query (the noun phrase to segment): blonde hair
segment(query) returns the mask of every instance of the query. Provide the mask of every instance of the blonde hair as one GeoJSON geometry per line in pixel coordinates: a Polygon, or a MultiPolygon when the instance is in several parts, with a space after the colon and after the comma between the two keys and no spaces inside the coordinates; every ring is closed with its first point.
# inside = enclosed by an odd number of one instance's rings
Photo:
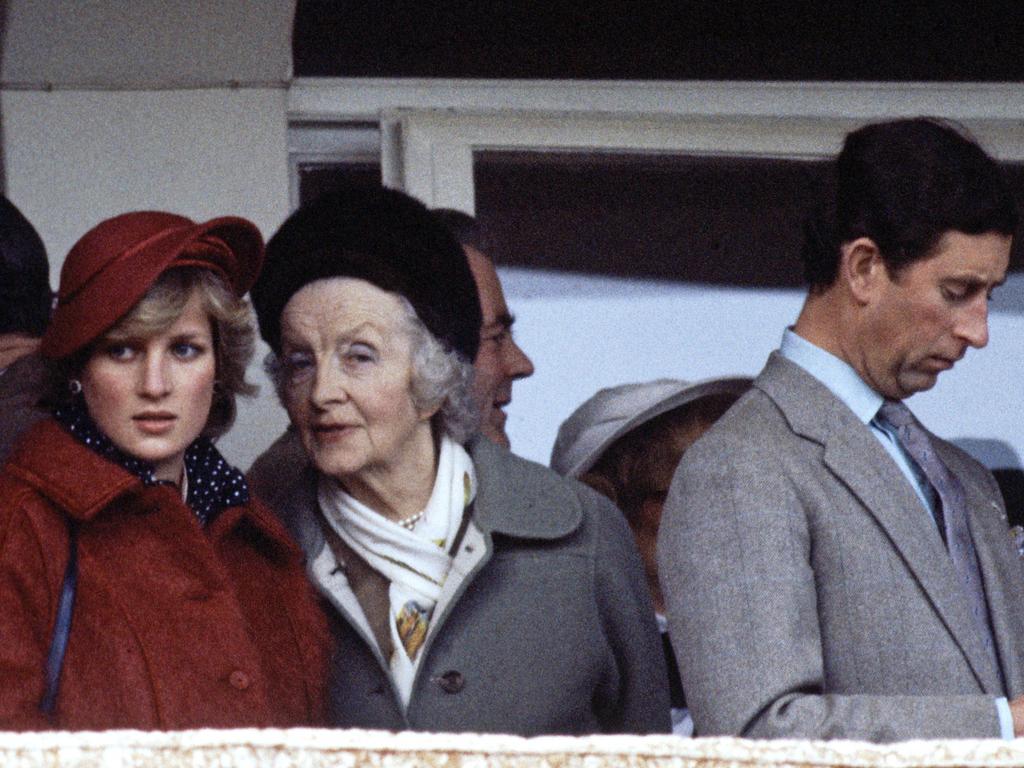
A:
{"type": "Polygon", "coordinates": [[[216,380],[213,403],[202,434],[212,438],[222,435],[229,429],[236,415],[236,395],[252,396],[258,389],[244,378],[254,351],[255,329],[251,308],[247,300],[237,297],[214,271],[198,267],[180,267],[164,271],[142,299],[105,333],[72,355],[56,362],[51,380],[51,399],[58,404],[69,399],[67,384],[69,378],[77,377],[100,343],[132,338],[146,338],[167,330],[178,318],[194,293],[198,293],[204,310],[210,320],[213,334],[216,371],[216,380]]]}

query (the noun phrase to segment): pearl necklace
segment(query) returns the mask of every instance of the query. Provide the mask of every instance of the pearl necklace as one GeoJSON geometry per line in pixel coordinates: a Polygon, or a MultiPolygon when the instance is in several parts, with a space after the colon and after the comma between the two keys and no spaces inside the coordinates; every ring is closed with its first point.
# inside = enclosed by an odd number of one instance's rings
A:
{"type": "Polygon", "coordinates": [[[407,530],[412,531],[419,520],[423,518],[425,511],[424,509],[414,514],[397,522],[400,526],[407,530]]]}

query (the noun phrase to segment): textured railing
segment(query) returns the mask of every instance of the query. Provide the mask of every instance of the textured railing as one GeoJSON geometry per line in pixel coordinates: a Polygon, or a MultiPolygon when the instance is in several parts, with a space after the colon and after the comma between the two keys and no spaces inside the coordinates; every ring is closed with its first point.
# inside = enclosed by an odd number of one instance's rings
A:
{"type": "Polygon", "coordinates": [[[533,739],[469,734],[396,734],[374,731],[312,730],[298,729],[161,732],[112,731],[101,733],[0,733],[0,766],[7,768],[286,768],[354,768],[361,765],[376,768],[436,767],[455,768],[634,768],[653,766],[677,768],[804,768],[860,768],[870,766],[897,768],[972,766],[1024,766],[1024,741],[924,741],[887,745],[847,742],[753,741],[737,739],[680,739],[669,737],[602,736],[586,738],[546,737],[533,739]]]}

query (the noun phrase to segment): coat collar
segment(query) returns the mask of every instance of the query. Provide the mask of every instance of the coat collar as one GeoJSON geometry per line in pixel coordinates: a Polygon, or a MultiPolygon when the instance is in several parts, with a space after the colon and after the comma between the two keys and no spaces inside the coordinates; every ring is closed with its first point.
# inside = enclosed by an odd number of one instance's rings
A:
{"type": "MultiPolygon", "coordinates": [[[[799,366],[774,352],[753,385],[773,401],[786,419],[793,432],[823,446],[823,463],[858,499],[884,530],[964,654],[984,690],[1002,696],[1002,687],[983,647],[966,601],[959,598],[960,589],[937,529],[924,523],[926,513],[909,482],[867,426],[825,386],[799,366]]],[[[986,503],[981,494],[968,494],[968,509],[973,513],[977,505],[986,503]]]]}
{"type": "MultiPolygon", "coordinates": [[[[519,457],[479,436],[466,446],[474,463],[479,487],[473,506],[473,521],[483,534],[495,533],[524,539],[553,540],[566,537],[578,528],[584,518],[581,502],[567,481],[545,467],[519,457]]],[[[315,558],[326,543],[317,517],[316,470],[308,464],[283,498],[287,499],[277,511],[307,556],[315,558]]]]}
{"type": "Polygon", "coordinates": [[[474,503],[474,521],[484,534],[496,533],[523,539],[556,540],[572,534],[581,524],[583,517],[581,502],[568,481],[547,468],[519,457],[479,436],[467,446],[476,468],[479,485],[478,495],[474,503]]]}
{"type": "MultiPolygon", "coordinates": [[[[23,437],[8,459],[5,469],[50,500],[72,518],[84,522],[94,519],[120,497],[143,490],[143,483],[135,476],[81,444],[53,419],[47,419],[34,425],[23,437]]],[[[227,508],[210,526],[211,537],[221,538],[245,521],[266,539],[291,556],[298,557],[297,550],[276,518],[260,504],[251,504],[227,508]]],[[[155,485],[152,490],[184,504],[176,489],[155,485]]]]}
{"type": "Polygon", "coordinates": [[[7,470],[33,487],[42,495],[51,499],[71,517],[83,521],[91,519],[114,500],[136,486],[141,486],[141,481],[122,468],[101,457],[66,432],[53,418],[35,424],[23,437],[8,459],[7,470]]]}

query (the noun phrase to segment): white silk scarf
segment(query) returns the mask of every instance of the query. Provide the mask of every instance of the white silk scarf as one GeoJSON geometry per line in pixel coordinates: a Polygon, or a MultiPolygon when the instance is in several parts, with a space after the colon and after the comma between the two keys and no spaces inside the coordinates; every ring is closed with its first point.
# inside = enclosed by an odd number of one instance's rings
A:
{"type": "Polygon", "coordinates": [[[472,461],[461,445],[444,435],[441,441],[436,477],[431,496],[423,513],[411,530],[384,517],[348,494],[336,480],[321,475],[318,488],[319,503],[328,523],[348,545],[372,567],[389,580],[389,624],[394,650],[390,661],[391,673],[404,707],[408,705],[416,670],[431,617],[451,565],[449,551],[461,525],[465,510],[476,495],[476,480],[472,461]]]}

